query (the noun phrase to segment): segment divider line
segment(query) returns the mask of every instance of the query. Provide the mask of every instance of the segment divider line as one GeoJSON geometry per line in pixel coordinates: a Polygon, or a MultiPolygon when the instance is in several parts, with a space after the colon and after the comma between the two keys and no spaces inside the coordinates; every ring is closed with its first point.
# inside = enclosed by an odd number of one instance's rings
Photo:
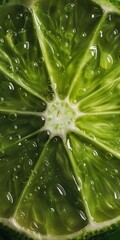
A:
{"type": "Polygon", "coordinates": [[[98,116],[103,115],[119,115],[120,113],[120,111],[106,111],[108,112],[104,111],[106,112],[94,112],[88,113],[90,112],[84,112],[82,116],[80,116],[82,115],[78,116],[78,118],[86,116],[96,116],[100,115],[98,116]]]}
{"type": "Polygon", "coordinates": [[[42,160],[42,155],[43,157],[45,150],[46,152],[46,146],[49,144],[50,140],[49,138],[45,145],[42,151],[42,152],[39,157],[37,162],[36,163],[32,172],[27,182],[26,183],[24,188],[22,192],[19,200],[18,201],[17,205],[15,206],[17,206],[12,216],[12,218],[14,218],[15,220],[16,216],[16,215],[22,200],[28,187],[29,187],[29,184],[31,180],[34,176],[34,172],[35,172],[38,166],[42,160]]]}
{"type": "Polygon", "coordinates": [[[85,52],[82,59],[81,58],[80,62],[78,66],[78,70],[77,68],[76,73],[71,83],[70,87],[68,91],[69,96],[70,95],[75,84],[80,77],[81,72],[83,68],[86,64],[90,58],[89,56],[89,59],[87,55],[88,53],[90,48],[94,43],[98,36],[99,32],[100,29],[106,18],[106,14],[107,15],[104,11],[103,14],[98,25],[97,26],[96,31],[95,29],[95,34],[94,34],[92,39],[91,39],[90,43],[85,52]]]}
{"type": "Polygon", "coordinates": [[[120,153],[118,153],[110,148],[111,147],[107,146],[104,144],[100,142],[96,139],[91,138],[91,137],[86,134],[82,133],[82,132],[77,126],[75,131],[74,129],[74,132],[72,133],[74,133],[78,136],[79,135],[83,137],[84,139],[91,140],[89,141],[96,145],[108,152],[109,152],[114,156],[120,159],[120,153]]]}
{"type": "Polygon", "coordinates": [[[38,98],[41,100],[46,101],[43,96],[41,96],[35,91],[23,83],[23,80],[19,77],[14,74],[16,73],[13,74],[8,72],[5,68],[5,71],[4,68],[0,66],[0,71],[6,75],[8,77],[13,80],[16,84],[20,86],[29,93],[38,98]]]}
{"type": "Polygon", "coordinates": [[[65,141],[63,141],[64,146],[68,156],[70,160],[71,165],[77,181],[77,183],[79,187],[83,202],[85,210],[87,215],[87,219],[90,225],[91,224],[93,223],[92,217],[89,210],[87,203],[84,198],[84,195],[82,189],[82,182],[81,184],[79,177],[78,179],[77,169],[75,165],[75,163],[73,155],[71,150],[69,149],[68,148],[65,141]]]}
{"type": "MultiPolygon", "coordinates": [[[[36,32],[38,37],[39,45],[40,45],[41,51],[45,60],[47,71],[48,69],[48,73],[51,84],[53,85],[55,83],[54,78],[54,70],[51,64],[50,63],[49,58],[47,52],[47,50],[45,46],[45,40],[44,40],[45,38],[43,33],[41,29],[42,22],[41,24],[40,18],[39,20],[35,12],[34,8],[33,7],[32,12],[33,20],[34,24],[36,27],[36,32]]],[[[53,90],[55,95],[57,94],[54,90],[52,85],[52,91],[53,90]]]]}
{"type": "Polygon", "coordinates": [[[31,115],[41,117],[42,117],[41,113],[43,112],[37,112],[25,111],[21,111],[13,109],[0,108],[0,112],[3,113],[15,114],[14,113],[21,115],[28,115],[26,116],[31,115]]]}
{"type": "MultiPolygon", "coordinates": [[[[88,98],[92,98],[90,97],[96,95],[96,93],[98,93],[102,90],[103,90],[108,86],[110,86],[109,82],[108,84],[107,84],[103,87],[94,92],[93,92],[87,96],[82,99],[83,100],[78,101],[77,105],[79,106],[81,103],[85,103],[83,102],[90,99],[88,98]]],[[[119,77],[113,81],[112,82],[111,84],[115,83],[120,81],[120,77],[119,77]]]]}
{"type": "Polygon", "coordinates": [[[20,143],[24,140],[32,137],[41,132],[42,132],[42,128],[24,137],[19,140],[18,140],[12,144],[8,144],[10,145],[5,148],[2,148],[1,146],[0,151],[4,151],[14,146],[15,145],[20,143]]]}

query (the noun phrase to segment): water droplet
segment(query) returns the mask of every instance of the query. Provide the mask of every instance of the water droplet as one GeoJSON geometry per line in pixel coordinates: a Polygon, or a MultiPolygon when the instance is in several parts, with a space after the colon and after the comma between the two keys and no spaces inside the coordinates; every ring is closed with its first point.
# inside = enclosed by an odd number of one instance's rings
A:
{"type": "Polygon", "coordinates": [[[25,213],[22,211],[20,211],[20,214],[19,214],[21,218],[24,218],[25,217],[25,213]]]}
{"type": "Polygon", "coordinates": [[[21,146],[23,144],[20,142],[19,141],[18,146],[21,146]]]}
{"type": "Polygon", "coordinates": [[[20,64],[20,59],[19,58],[15,58],[14,60],[16,64],[20,64]]]}
{"type": "Polygon", "coordinates": [[[100,66],[104,69],[106,69],[110,68],[113,64],[113,59],[111,55],[107,53],[103,53],[101,56],[100,62],[100,66]]]}
{"type": "Polygon", "coordinates": [[[40,191],[40,186],[36,186],[38,187],[35,187],[34,191],[36,192],[40,191]]]}
{"type": "Polygon", "coordinates": [[[65,45],[65,47],[68,48],[69,46],[69,44],[66,40],[65,45]]]}
{"type": "Polygon", "coordinates": [[[91,54],[96,60],[97,58],[97,47],[94,45],[90,47],[91,54]]]}
{"type": "Polygon", "coordinates": [[[17,130],[18,128],[18,126],[16,125],[14,125],[14,129],[17,130]]]}
{"type": "Polygon", "coordinates": [[[4,39],[2,38],[0,38],[0,43],[4,43],[4,39]]]}
{"type": "Polygon", "coordinates": [[[23,14],[21,13],[19,14],[17,14],[16,19],[18,20],[22,18],[23,16],[23,14]]]}
{"type": "Polygon", "coordinates": [[[28,185],[29,187],[32,183],[30,180],[28,183],[28,185]]]}
{"type": "Polygon", "coordinates": [[[73,28],[72,31],[74,33],[76,33],[77,32],[76,28],[73,28]]]}
{"type": "Polygon", "coordinates": [[[108,16],[108,20],[111,21],[112,21],[112,15],[110,13],[108,16]]]}
{"type": "Polygon", "coordinates": [[[106,156],[106,157],[108,160],[112,159],[113,155],[111,153],[107,153],[106,156]]]}
{"type": "Polygon", "coordinates": [[[44,111],[45,110],[47,106],[46,107],[46,103],[42,101],[41,104],[43,109],[41,110],[44,111]]]}
{"type": "Polygon", "coordinates": [[[4,115],[0,116],[0,117],[2,120],[7,118],[5,117],[7,116],[4,115]]]}
{"type": "Polygon", "coordinates": [[[79,88],[77,93],[79,97],[80,96],[81,96],[86,93],[87,89],[85,88],[79,88]]]}
{"type": "Polygon", "coordinates": [[[64,26],[61,26],[61,30],[64,34],[65,30],[64,26]]]}
{"type": "Polygon", "coordinates": [[[80,186],[81,185],[81,179],[78,176],[79,184],[78,184],[78,182],[76,181],[76,179],[74,175],[72,175],[72,178],[79,192],[81,191],[81,187],[80,186]],[[80,185],[79,184],[80,184],[80,185]]]}
{"type": "Polygon", "coordinates": [[[14,202],[12,194],[9,192],[7,194],[7,198],[10,203],[13,203],[14,202]]]}
{"type": "Polygon", "coordinates": [[[68,149],[72,151],[72,149],[71,144],[69,139],[67,139],[67,145],[68,149]]]}
{"type": "Polygon", "coordinates": [[[56,185],[58,192],[59,190],[60,195],[66,196],[66,192],[64,188],[59,184],[56,185]]]}
{"type": "Polygon", "coordinates": [[[103,169],[106,171],[104,172],[108,172],[108,168],[103,169]]]}
{"type": "Polygon", "coordinates": [[[39,63],[43,64],[45,60],[44,57],[40,57],[39,59],[39,63]]]}
{"type": "Polygon", "coordinates": [[[113,64],[113,59],[111,55],[109,54],[108,53],[107,58],[108,63],[113,64]]]}
{"type": "Polygon", "coordinates": [[[70,12],[73,11],[73,10],[75,6],[75,4],[73,3],[69,3],[67,4],[66,4],[65,8],[64,8],[66,12],[70,12]]]}
{"type": "Polygon", "coordinates": [[[111,172],[112,175],[118,175],[119,171],[117,169],[113,169],[111,172]]]}
{"type": "Polygon", "coordinates": [[[33,193],[32,195],[32,193],[29,193],[26,195],[26,199],[28,199],[32,198],[33,193]]]}
{"type": "Polygon", "coordinates": [[[0,101],[3,102],[4,102],[4,98],[2,97],[0,97],[0,101]]]}
{"type": "Polygon", "coordinates": [[[95,150],[93,150],[93,154],[94,156],[98,156],[98,152],[95,150]]]}
{"type": "Polygon", "coordinates": [[[92,19],[96,17],[95,16],[93,13],[91,16],[92,19]]]}
{"type": "Polygon", "coordinates": [[[54,137],[53,140],[54,143],[57,143],[58,142],[58,138],[56,137],[54,137]]]}
{"type": "Polygon", "coordinates": [[[114,196],[117,201],[117,199],[120,200],[120,192],[114,192],[114,196]]]}
{"type": "Polygon", "coordinates": [[[17,114],[15,113],[13,113],[9,115],[9,119],[12,121],[15,121],[17,118],[17,114]]]}
{"type": "Polygon", "coordinates": [[[85,31],[82,35],[83,37],[87,37],[87,33],[85,31]]]}
{"type": "Polygon", "coordinates": [[[28,96],[28,94],[27,93],[23,93],[22,96],[23,98],[27,98],[28,96]]]}
{"type": "Polygon", "coordinates": [[[13,34],[13,36],[17,36],[17,32],[14,31],[13,34]]]}
{"type": "Polygon", "coordinates": [[[24,48],[28,50],[30,46],[29,47],[29,42],[27,40],[24,44],[24,48]]]}
{"type": "Polygon", "coordinates": [[[19,165],[17,165],[17,168],[20,169],[22,167],[19,165]]]}
{"type": "Polygon", "coordinates": [[[86,221],[87,219],[83,211],[80,211],[80,215],[83,220],[86,221]]]}
{"type": "Polygon", "coordinates": [[[47,97],[47,99],[49,102],[53,100],[54,96],[54,93],[49,93],[47,97]]]}
{"type": "Polygon", "coordinates": [[[52,87],[50,83],[47,88],[49,92],[52,92],[52,90],[53,92],[52,87]]]}
{"type": "Polygon", "coordinates": [[[31,167],[33,164],[33,163],[32,159],[29,159],[28,163],[31,167]]]}
{"type": "Polygon", "coordinates": [[[31,229],[34,230],[39,228],[36,222],[32,222],[30,226],[31,229]]]}
{"type": "Polygon", "coordinates": [[[37,143],[35,142],[33,142],[32,146],[33,144],[33,147],[37,148],[37,143]]]}
{"type": "MultiPolygon", "coordinates": [[[[10,14],[8,14],[7,17],[9,20],[11,18],[10,14]]],[[[7,2],[7,1],[6,0],[6,2],[7,2]]]]}
{"type": "Polygon", "coordinates": [[[61,63],[60,62],[56,62],[56,65],[59,69],[61,67],[61,63]]]}
{"type": "Polygon", "coordinates": [[[94,181],[92,180],[90,181],[91,185],[94,185],[94,181]]]}
{"type": "Polygon", "coordinates": [[[100,38],[104,37],[103,36],[103,31],[100,30],[100,38]]]}
{"type": "Polygon", "coordinates": [[[34,157],[38,157],[40,155],[36,152],[34,155],[34,157]]]}
{"type": "Polygon", "coordinates": [[[33,171],[32,172],[33,176],[37,175],[39,173],[35,170],[33,171]]]}
{"type": "Polygon", "coordinates": [[[114,30],[113,34],[116,35],[119,33],[118,29],[114,29],[114,30]]]}
{"type": "Polygon", "coordinates": [[[14,85],[10,82],[8,85],[8,86],[10,90],[14,90],[14,85]]]}
{"type": "Polygon", "coordinates": [[[33,67],[38,67],[38,63],[36,62],[35,61],[33,65],[35,66],[33,67]]]}
{"type": "Polygon", "coordinates": [[[65,17],[67,19],[70,17],[66,14],[65,17]]]}
{"type": "Polygon", "coordinates": [[[90,133],[89,136],[95,140],[96,138],[94,134],[90,133]]]}
{"type": "Polygon", "coordinates": [[[54,208],[50,208],[51,211],[54,212],[55,212],[55,209],[54,208]]]}
{"type": "MultiPolygon", "coordinates": [[[[18,176],[16,175],[13,176],[13,181],[17,181],[18,180],[18,176]]],[[[15,171],[15,170],[14,169],[14,171],[15,171]]]]}
{"type": "Polygon", "coordinates": [[[72,99],[72,104],[76,104],[77,102],[77,100],[76,99],[72,99]]]}

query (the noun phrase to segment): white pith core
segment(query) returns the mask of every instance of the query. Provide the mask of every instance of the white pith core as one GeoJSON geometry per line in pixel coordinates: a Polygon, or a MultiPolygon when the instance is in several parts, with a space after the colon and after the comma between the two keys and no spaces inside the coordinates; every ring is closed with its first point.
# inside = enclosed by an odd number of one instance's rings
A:
{"type": "Polygon", "coordinates": [[[42,115],[43,116],[45,120],[45,124],[43,128],[44,130],[49,131],[52,136],[61,136],[64,140],[64,136],[65,138],[67,132],[71,130],[75,130],[75,122],[77,118],[83,115],[83,113],[79,111],[77,105],[71,104],[67,98],[63,100],[57,97],[55,97],[53,101],[48,103],[47,105],[47,109],[45,111],[42,115]]]}

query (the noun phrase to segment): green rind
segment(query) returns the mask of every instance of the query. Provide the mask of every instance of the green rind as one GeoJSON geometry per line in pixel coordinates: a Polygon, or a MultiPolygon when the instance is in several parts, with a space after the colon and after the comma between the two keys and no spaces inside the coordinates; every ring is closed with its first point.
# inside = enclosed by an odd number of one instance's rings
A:
{"type": "Polygon", "coordinates": [[[74,238],[71,240],[111,240],[115,239],[113,240],[118,240],[120,232],[120,228],[118,227],[113,226],[112,228],[106,228],[105,230],[101,230],[100,229],[99,234],[97,230],[93,232],[89,232],[88,235],[81,237],[74,238]],[[112,235],[112,239],[111,237],[112,235]]]}
{"type": "MultiPolygon", "coordinates": [[[[120,232],[120,228],[119,226],[120,222],[119,221],[117,226],[117,224],[114,224],[109,227],[104,229],[96,230],[93,232],[92,231],[80,237],[79,236],[72,239],[73,240],[111,240],[108,238],[112,235],[110,234],[116,234],[116,232],[120,232]]],[[[113,239],[116,240],[118,240],[118,236],[117,235],[117,239],[115,239],[115,236],[113,236],[113,239]]]]}
{"type": "Polygon", "coordinates": [[[0,223],[0,240],[32,240],[32,238],[30,238],[21,233],[18,233],[16,229],[16,231],[11,228],[8,227],[0,223]]]}
{"type": "Polygon", "coordinates": [[[116,222],[118,223],[112,224],[108,227],[105,227],[101,229],[99,229],[88,231],[85,234],[84,229],[81,235],[80,235],[76,233],[72,235],[62,236],[46,236],[42,237],[40,234],[38,238],[37,235],[33,233],[33,234],[28,231],[29,232],[24,232],[24,230],[23,229],[19,229],[20,232],[18,234],[17,230],[14,229],[14,226],[10,225],[10,224],[5,226],[4,224],[0,223],[0,231],[2,232],[5,239],[1,239],[3,240],[8,240],[8,236],[9,238],[9,240],[38,240],[36,239],[45,240],[114,240],[118,240],[118,239],[120,232],[120,221],[116,222]],[[32,238],[29,236],[32,235],[32,238]],[[7,239],[6,238],[7,236],[7,239]]]}
{"type": "MultiPolygon", "coordinates": [[[[40,40],[42,39],[42,42],[40,41],[39,40],[40,46],[42,49],[41,44],[43,44],[44,48],[44,50],[41,55],[44,55],[45,60],[47,67],[48,76],[50,76],[51,70],[51,69],[56,71],[53,71],[53,75],[56,75],[57,77],[57,72],[56,67],[54,67],[53,61],[51,65],[51,67],[50,65],[50,61],[52,57],[51,58],[52,51],[50,51],[48,55],[46,55],[47,49],[51,50],[48,47],[49,40],[50,40],[52,45],[54,38],[53,36],[53,39],[50,39],[51,36],[51,34],[46,31],[47,26],[45,21],[50,20],[45,17],[45,13],[44,15],[43,13],[41,18],[41,10],[39,13],[39,11],[37,12],[37,4],[33,9],[32,11],[34,20],[34,23],[37,29],[37,31],[39,34],[39,28],[41,25],[41,21],[42,22],[41,33],[42,38],[40,40]],[[39,16],[40,21],[36,21],[38,14],[39,16]],[[37,23],[39,23],[39,27],[37,25],[37,23]],[[49,67],[47,66],[49,65],[50,67],[49,67]],[[44,24],[45,22],[45,26],[44,24]],[[46,40],[47,38],[47,42],[46,40]]],[[[7,78],[10,77],[10,79],[12,75],[10,71],[6,71],[5,66],[6,66],[6,62],[11,62],[11,60],[9,56],[6,56],[6,54],[4,54],[4,51],[1,51],[1,57],[3,61],[0,62],[2,62],[1,66],[1,70],[5,76],[6,72],[7,74],[7,78]]],[[[102,64],[102,68],[110,67],[112,66],[112,62],[110,57],[105,53],[104,55],[103,53],[102,64]],[[107,56],[110,63],[109,65],[108,61],[106,64],[106,60],[107,56]]],[[[22,79],[24,84],[20,85],[21,87],[25,87],[27,88],[25,89],[30,91],[31,95],[35,95],[37,97],[41,98],[41,95],[37,94],[36,95],[36,91],[34,91],[31,89],[26,87],[26,83],[25,80],[22,79]]],[[[78,58],[76,58],[75,62],[74,61],[72,62],[71,60],[70,65],[68,68],[68,77],[70,76],[72,71],[74,67],[74,63],[78,63],[77,62],[78,58]],[[72,66],[72,69],[71,67],[72,66]]],[[[90,137],[86,136],[85,138],[89,140],[90,142],[98,144],[98,141],[95,140],[90,137]]],[[[24,194],[26,190],[27,186],[26,185],[22,192],[20,201],[24,199],[24,194]]],[[[67,32],[67,34],[66,34],[69,40],[72,38],[69,35],[71,28],[69,29],[68,27],[67,32]]],[[[49,10],[50,10],[49,14],[52,13],[53,15],[54,11],[53,5],[51,8],[51,3],[50,6],[49,10]]],[[[111,8],[105,8],[105,6],[102,6],[105,11],[111,10],[111,8]]],[[[73,58],[74,60],[75,55],[73,54],[74,52],[74,48],[72,53],[72,51],[71,50],[71,55],[73,58]]],[[[99,145],[101,149],[104,148],[104,144],[100,143],[99,145]]],[[[62,92],[63,87],[62,82],[59,87],[59,90],[61,89],[62,92]]],[[[43,1],[41,1],[41,5],[45,7],[48,5],[46,3],[45,6],[43,1]]],[[[17,80],[17,84],[19,82],[19,78],[15,76],[15,78],[13,79],[12,77],[12,80],[18,79],[17,80]]],[[[68,92],[66,89],[63,95],[64,98],[68,92]]],[[[11,1],[11,4],[17,4],[17,1],[11,1]]],[[[52,2],[55,7],[56,5],[56,1],[53,0],[52,2]]],[[[94,107],[93,107],[94,111],[92,112],[93,116],[96,112],[94,107]]],[[[28,176],[28,183],[32,176],[32,174],[31,173],[30,178],[28,176]]],[[[58,85],[59,83],[59,78],[56,77],[55,80],[57,79],[58,85]]],[[[5,113],[5,109],[2,109],[1,113],[2,111],[1,117],[4,111],[5,113]]],[[[113,147],[111,151],[115,154],[112,155],[116,155],[115,151],[113,151],[113,147]]],[[[10,198],[10,193],[8,197],[11,202],[13,201],[10,198]]],[[[12,41],[9,42],[12,43],[12,47],[14,48],[14,45],[12,41]]],[[[65,80],[66,79],[66,75],[63,76],[65,77],[61,80],[65,80]]],[[[87,110],[88,110],[87,113],[90,114],[91,114],[91,112],[89,113],[89,106],[87,110]]],[[[99,13],[101,17],[101,12],[99,7],[99,13]]],[[[67,171],[66,172],[66,178],[68,174],[69,175],[67,171]]],[[[115,108],[115,109],[118,107],[116,103],[115,108]]],[[[5,145],[6,141],[6,137],[5,140],[5,141],[3,145],[5,145]]],[[[64,36],[64,32],[60,35],[64,36]]],[[[8,41],[12,39],[8,37],[8,41]]],[[[66,54],[64,55],[67,56],[66,52],[62,51],[66,54]]],[[[38,38],[40,38],[40,35],[38,34],[38,38]]],[[[77,76],[79,77],[79,70],[77,76]]],[[[30,77],[31,76],[31,72],[29,72],[30,77]]],[[[26,135],[25,137],[25,141],[27,139],[26,135]]],[[[7,142],[6,147],[8,147],[8,143],[7,142]]],[[[8,161],[10,159],[4,158],[8,161]]],[[[102,23],[102,25],[104,21],[104,17],[102,23]]],[[[10,65],[13,67],[14,70],[13,64],[10,65]]],[[[39,165],[39,159],[37,165],[39,165]]],[[[97,29],[100,30],[99,26],[97,29]]],[[[70,14],[70,17],[73,15],[71,14],[70,14]]],[[[58,46],[60,45],[58,41],[58,46]]],[[[55,60],[55,62],[57,58],[56,56],[55,60]]],[[[32,182],[34,187],[34,184],[32,180],[32,182]]],[[[64,17],[62,20],[65,20],[64,17]]],[[[85,99],[86,103],[87,103],[86,99],[88,98],[85,99]]],[[[73,165],[76,165],[75,162],[73,165]]],[[[74,170],[74,166],[73,167],[73,172],[74,170]]],[[[61,12],[62,12],[61,10],[60,14],[61,16],[61,12]]],[[[93,43],[91,40],[91,44],[93,43]]],[[[119,91],[119,87],[118,85],[118,89],[119,91]]],[[[84,57],[82,60],[85,59],[84,57]]],[[[87,1],[84,2],[87,3],[87,1]]],[[[112,10],[114,10],[113,7],[112,10]]],[[[83,63],[82,67],[84,65],[83,63]]],[[[36,90],[38,88],[34,89],[36,90]]],[[[57,92],[61,93],[60,92],[60,91],[57,92]]],[[[77,92],[75,91],[74,91],[75,93],[77,92]]],[[[80,100],[78,99],[77,99],[78,101],[80,100]]],[[[109,115],[108,112],[107,115],[109,115]]],[[[10,155],[14,156],[12,154],[10,155]]],[[[76,176],[78,174],[77,172],[76,176]]],[[[51,178],[54,179],[54,178],[55,177],[51,178]]],[[[3,10],[2,7],[1,9],[3,10]]],[[[61,7],[60,10],[62,9],[61,7]]],[[[69,19],[71,19],[73,20],[72,18],[69,19]]],[[[64,21],[62,22],[65,23],[64,21]]],[[[54,61],[54,56],[53,59],[54,61]]],[[[118,73],[119,75],[119,70],[118,73]]],[[[98,108],[99,110],[99,105],[98,108]]],[[[18,207],[19,209],[19,204],[18,207]]],[[[66,6],[68,7],[68,5],[66,6]]],[[[68,12],[68,8],[67,9],[68,12]]],[[[70,25],[69,27],[71,27],[70,25]]],[[[37,46],[39,46],[38,44],[37,46]]],[[[80,61],[79,63],[81,63],[80,61]]],[[[49,87],[51,87],[50,85],[49,87]]],[[[37,99],[36,101],[38,101],[37,99]]],[[[94,104],[92,105],[94,106],[94,104]]],[[[10,111],[12,111],[11,109],[10,111]]],[[[12,153],[14,152],[10,152],[12,153]]],[[[69,160],[71,160],[70,158],[69,160]]],[[[50,172],[49,170],[48,172],[50,172]]],[[[33,180],[35,179],[31,179],[33,180]]],[[[84,235],[83,237],[85,237],[84,235]]],[[[81,2],[82,4],[82,1],[81,2]]],[[[66,10],[66,7],[65,8],[66,10]]],[[[48,15],[47,16],[48,18],[48,15]]],[[[110,18],[110,15],[109,16],[110,18]]],[[[98,18],[99,20],[99,17],[98,18]]],[[[101,27],[101,24],[100,25],[101,27]]],[[[56,31],[56,28],[55,29],[56,31]]],[[[89,45],[88,46],[89,48],[89,45]]],[[[58,49],[59,51],[59,48],[58,49]]],[[[21,53],[22,55],[22,52],[21,53]]],[[[86,62],[87,64],[87,61],[86,62]]],[[[23,68],[24,70],[24,67],[23,68]]],[[[119,79],[118,80],[119,82],[119,79]]],[[[69,86],[68,87],[69,89],[69,86]]],[[[50,91],[51,93],[51,90],[50,91]]],[[[94,98],[93,99],[94,101],[94,98]]],[[[83,100],[84,102],[84,99],[83,100]]],[[[85,125],[85,122],[84,123],[85,125]]],[[[2,125],[1,126],[2,128],[2,125]]],[[[30,138],[30,135],[29,136],[30,138]]],[[[83,138],[83,135],[82,136],[83,138]]],[[[15,143],[16,145],[16,142],[15,143]]],[[[40,154],[41,156],[41,153],[40,154]]],[[[64,167],[64,164],[63,165],[64,167]]],[[[16,188],[17,190],[17,187],[16,188]]],[[[18,201],[19,203],[19,200],[18,201]]],[[[72,234],[71,235],[72,237],[72,234]]]]}

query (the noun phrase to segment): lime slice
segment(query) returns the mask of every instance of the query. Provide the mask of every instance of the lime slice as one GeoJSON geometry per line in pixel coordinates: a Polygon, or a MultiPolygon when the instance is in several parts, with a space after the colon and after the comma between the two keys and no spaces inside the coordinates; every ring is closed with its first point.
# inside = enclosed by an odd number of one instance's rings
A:
{"type": "Polygon", "coordinates": [[[120,22],[119,1],[101,1],[101,6],[97,5],[98,1],[84,0],[61,0],[21,1],[0,1],[0,122],[0,223],[9,228],[32,239],[58,239],[88,239],[120,227],[120,98],[120,22]]]}

